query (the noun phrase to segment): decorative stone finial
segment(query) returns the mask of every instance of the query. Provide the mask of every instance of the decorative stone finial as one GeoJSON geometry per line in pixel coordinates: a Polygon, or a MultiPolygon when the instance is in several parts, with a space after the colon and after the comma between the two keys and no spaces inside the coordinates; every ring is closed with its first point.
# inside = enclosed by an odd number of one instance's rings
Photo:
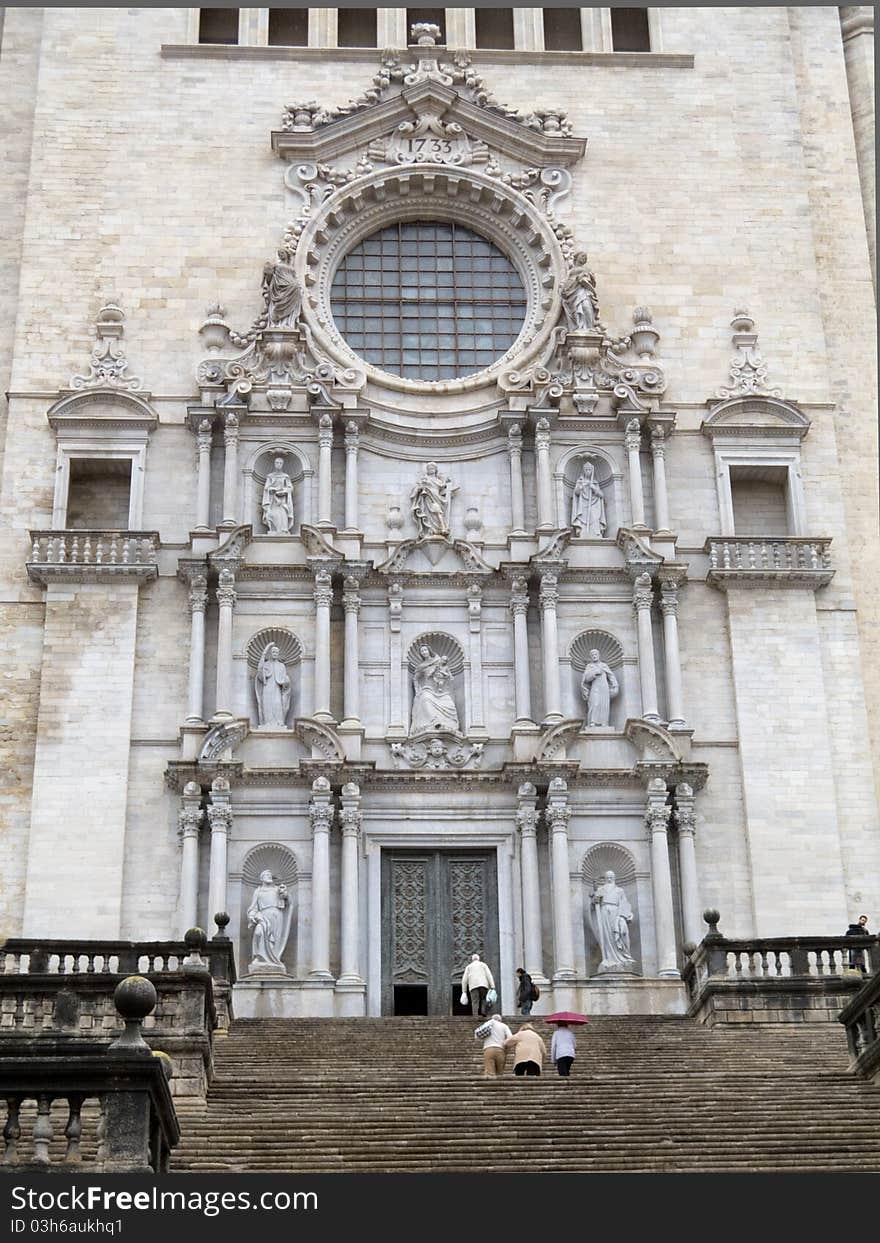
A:
{"type": "Polygon", "coordinates": [[[142,379],[127,375],[128,364],[123,345],[125,312],[115,301],[109,300],[101,306],[95,321],[96,343],[90,357],[88,374],[77,374],[71,378],[70,387],[76,390],[107,387],[131,391],[142,389],[142,379]]]}
{"type": "Polygon", "coordinates": [[[767,366],[758,348],[758,335],[755,329],[755,321],[746,309],[736,309],[731,322],[733,345],[738,351],[730,363],[731,385],[718,388],[717,396],[722,399],[752,395],[781,396],[782,390],[778,388],[771,388],[768,383],[767,366]]]}
{"type": "Polygon", "coordinates": [[[183,796],[186,798],[200,798],[202,793],[200,785],[197,782],[191,781],[186,783],[183,792],[183,796]]]}
{"type": "Polygon", "coordinates": [[[225,930],[230,922],[230,915],[224,911],[215,914],[213,920],[218,930],[211,939],[214,940],[229,940],[225,930]]]}
{"type": "Polygon", "coordinates": [[[114,1004],[125,1024],[125,1030],[108,1048],[123,1053],[137,1053],[148,1054],[152,1052],[149,1046],[142,1038],[141,1029],[144,1018],[153,1011],[157,1003],[157,992],[152,982],[142,976],[134,975],[125,978],[117,985],[113,995],[114,1004]]]}
{"type": "Polygon", "coordinates": [[[358,798],[360,795],[360,790],[358,785],[353,782],[349,782],[342,785],[341,795],[347,798],[358,798]]]}
{"type": "Polygon", "coordinates": [[[209,352],[216,352],[226,348],[230,343],[230,329],[225,320],[226,310],[221,304],[215,304],[207,309],[206,319],[198,330],[203,344],[209,352]]]}
{"type": "Polygon", "coordinates": [[[196,952],[199,953],[204,949],[207,943],[207,934],[202,928],[195,926],[186,931],[183,938],[185,944],[188,950],[192,953],[196,952]]]}
{"type": "Polygon", "coordinates": [[[635,307],[633,314],[633,329],[630,335],[633,348],[642,363],[649,363],[653,360],[656,346],[660,334],[654,326],[650,310],[645,307],[635,307]]]}
{"type": "Polygon", "coordinates": [[[410,29],[412,39],[421,47],[433,47],[441,42],[441,30],[439,26],[433,23],[414,23],[410,29]]]}
{"type": "Polygon", "coordinates": [[[315,778],[312,784],[312,790],[315,792],[329,792],[331,787],[329,781],[326,777],[320,776],[315,778]]]}
{"type": "Polygon", "coordinates": [[[518,796],[521,798],[536,797],[536,788],[534,784],[530,782],[525,782],[520,785],[518,791],[518,796]]]}
{"type": "Polygon", "coordinates": [[[709,926],[709,936],[716,937],[720,936],[717,925],[720,919],[720,914],[718,910],[713,908],[709,908],[703,911],[703,919],[709,926]]]}

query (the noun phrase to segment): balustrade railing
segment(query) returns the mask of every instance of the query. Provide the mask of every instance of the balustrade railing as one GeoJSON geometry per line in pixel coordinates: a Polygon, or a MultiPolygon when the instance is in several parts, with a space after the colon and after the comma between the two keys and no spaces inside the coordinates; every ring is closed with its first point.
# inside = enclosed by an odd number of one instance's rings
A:
{"type": "Polygon", "coordinates": [[[711,537],[706,541],[705,550],[709,558],[709,581],[721,581],[721,576],[729,575],[758,581],[776,579],[801,579],[816,586],[826,584],[833,575],[830,552],[831,538],[775,537],[743,536],[739,537],[711,537]]]}
{"type": "Polygon", "coordinates": [[[839,1020],[845,1027],[850,1055],[851,1068],[857,1073],[880,1084],[880,972],[875,972],[840,1013],[839,1020]]]}
{"type": "Polygon", "coordinates": [[[32,544],[27,569],[32,580],[42,582],[54,578],[81,576],[84,580],[127,575],[148,579],[157,576],[158,532],[111,530],[69,530],[30,531],[32,544]]]}
{"type": "Polygon", "coordinates": [[[841,978],[851,971],[850,956],[853,951],[864,951],[866,971],[874,972],[880,962],[880,939],[872,936],[799,937],[738,940],[709,936],[698,946],[685,965],[682,975],[691,997],[696,995],[706,980],[776,980],[804,977],[819,979],[841,978]]]}
{"type": "MultiPolygon", "coordinates": [[[[0,975],[126,975],[136,972],[148,975],[178,972],[191,952],[191,948],[181,941],[132,942],[128,941],[11,938],[0,944],[0,975]]],[[[214,981],[234,983],[236,978],[231,942],[226,938],[216,938],[202,945],[201,954],[214,981]]]]}

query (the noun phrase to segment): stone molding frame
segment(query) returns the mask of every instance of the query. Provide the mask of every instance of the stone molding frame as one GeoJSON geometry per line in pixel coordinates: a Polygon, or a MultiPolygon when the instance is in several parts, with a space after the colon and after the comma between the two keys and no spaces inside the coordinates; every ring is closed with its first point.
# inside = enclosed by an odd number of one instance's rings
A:
{"type": "Polygon", "coordinates": [[[387,389],[413,394],[469,392],[497,381],[503,372],[525,368],[546,346],[561,314],[561,283],[567,271],[562,249],[546,217],[522,194],[481,171],[427,164],[375,172],[344,186],[331,195],[305,225],[296,249],[295,267],[307,290],[302,313],[319,349],[344,369],[364,369],[369,379],[387,389]],[[526,289],[527,308],[522,330],[511,348],[487,368],[472,376],[446,381],[414,381],[394,376],[366,363],[350,350],[332,318],[330,292],[336,269],[347,252],[367,236],[390,224],[419,219],[440,220],[468,227],[497,245],[516,267],[526,289]]]}

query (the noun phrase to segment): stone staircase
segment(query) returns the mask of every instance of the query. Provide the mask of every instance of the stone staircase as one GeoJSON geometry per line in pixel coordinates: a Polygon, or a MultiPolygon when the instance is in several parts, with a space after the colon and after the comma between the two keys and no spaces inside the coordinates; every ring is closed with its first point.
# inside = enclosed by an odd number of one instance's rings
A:
{"type": "MultiPolygon", "coordinates": [[[[171,1165],[178,1172],[501,1172],[880,1171],[880,1091],[848,1074],[845,1036],[838,1024],[702,1027],[685,1018],[596,1018],[578,1035],[578,1055],[569,1081],[560,1079],[548,1061],[541,1079],[514,1079],[510,1066],[503,1080],[485,1081],[473,1019],[414,1018],[237,1021],[216,1048],[216,1076],[206,1103],[178,1101],[182,1140],[171,1165]]],[[[535,1021],[548,1046],[551,1032],[535,1021]]]]}

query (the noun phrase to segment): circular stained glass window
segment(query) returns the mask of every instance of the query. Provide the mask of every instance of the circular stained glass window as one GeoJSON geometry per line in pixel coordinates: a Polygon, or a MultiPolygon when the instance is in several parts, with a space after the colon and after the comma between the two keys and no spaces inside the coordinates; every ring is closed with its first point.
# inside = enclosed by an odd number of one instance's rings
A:
{"type": "Polygon", "coordinates": [[[331,289],[331,305],[335,322],[350,348],[366,362],[389,373],[411,380],[434,381],[464,377],[486,369],[509,350],[521,330],[528,305],[524,285],[512,263],[494,244],[465,227],[433,221],[398,223],[372,234],[349,251],[337,269],[331,289]]]}

